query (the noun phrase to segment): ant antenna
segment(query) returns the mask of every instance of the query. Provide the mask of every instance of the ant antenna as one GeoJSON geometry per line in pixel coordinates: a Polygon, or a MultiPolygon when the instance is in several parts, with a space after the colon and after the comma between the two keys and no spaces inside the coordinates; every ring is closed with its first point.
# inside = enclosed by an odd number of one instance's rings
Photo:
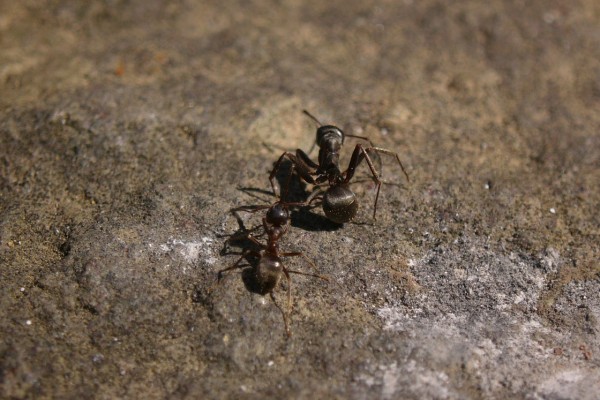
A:
{"type": "Polygon", "coordinates": [[[314,121],[319,125],[319,127],[324,125],[319,121],[319,120],[306,110],[302,110],[304,111],[302,112],[314,121]]]}
{"type": "MultiPolygon", "coordinates": [[[[319,128],[324,125],[319,121],[319,120],[306,110],[304,108],[303,113],[306,115],[310,118],[317,123],[318,128],[319,128]]],[[[308,153],[309,154],[313,151],[316,145],[316,141],[314,141],[313,144],[309,150],[308,153]]]]}

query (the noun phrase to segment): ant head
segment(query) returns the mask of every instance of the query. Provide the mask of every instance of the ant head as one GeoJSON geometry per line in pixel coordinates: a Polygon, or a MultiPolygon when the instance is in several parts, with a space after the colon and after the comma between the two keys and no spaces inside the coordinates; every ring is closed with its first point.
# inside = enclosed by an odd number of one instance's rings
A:
{"type": "Polygon", "coordinates": [[[316,141],[318,146],[322,147],[324,143],[329,142],[337,142],[341,146],[344,142],[344,135],[343,131],[339,128],[335,126],[331,125],[320,126],[317,130],[316,135],[316,141]]]}
{"type": "Polygon", "coordinates": [[[266,214],[266,219],[267,223],[277,226],[281,226],[286,224],[289,219],[289,212],[286,206],[280,203],[276,203],[276,204],[269,208],[266,214]]]}
{"type": "Polygon", "coordinates": [[[356,215],[358,208],[358,203],[355,194],[345,185],[338,185],[334,186],[331,186],[326,192],[323,197],[322,207],[328,219],[337,223],[342,223],[349,222],[356,215]]]}
{"type": "Polygon", "coordinates": [[[331,125],[323,125],[319,120],[306,110],[303,110],[303,113],[313,120],[318,126],[316,134],[316,143],[320,148],[325,142],[338,144],[333,147],[340,148],[344,141],[344,135],[343,131],[339,128],[335,126],[331,125]]]}

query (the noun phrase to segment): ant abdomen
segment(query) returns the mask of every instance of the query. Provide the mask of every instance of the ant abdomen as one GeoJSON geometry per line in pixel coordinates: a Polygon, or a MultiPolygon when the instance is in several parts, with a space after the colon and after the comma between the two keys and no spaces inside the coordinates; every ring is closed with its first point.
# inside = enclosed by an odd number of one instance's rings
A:
{"type": "Polygon", "coordinates": [[[322,204],[323,210],[328,219],[337,223],[343,223],[348,222],[353,219],[357,212],[358,208],[358,203],[355,194],[346,186],[339,185],[341,186],[332,186],[324,193],[322,204]]]}
{"type": "Polygon", "coordinates": [[[260,293],[264,295],[271,292],[276,287],[280,280],[283,269],[283,266],[280,258],[269,254],[263,254],[258,263],[256,270],[256,280],[260,288],[260,293]]]}

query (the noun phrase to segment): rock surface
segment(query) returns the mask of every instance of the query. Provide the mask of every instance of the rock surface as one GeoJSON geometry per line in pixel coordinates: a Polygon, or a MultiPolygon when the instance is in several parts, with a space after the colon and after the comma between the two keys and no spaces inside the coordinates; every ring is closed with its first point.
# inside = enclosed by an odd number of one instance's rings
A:
{"type": "MultiPolygon", "coordinates": [[[[600,393],[600,134],[600,6],[596,0],[507,2],[381,1],[252,1],[58,1],[0,2],[0,373],[0,398],[271,398],[328,399],[465,398],[593,399],[600,393]],[[374,192],[364,165],[353,187],[361,203],[355,222],[339,226],[326,221],[320,208],[295,210],[282,250],[303,252],[331,281],[293,275],[292,338],[285,338],[281,314],[269,298],[250,292],[239,272],[213,287],[217,271],[234,263],[242,247],[222,255],[223,241],[239,227],[227,210],[240,205],[273,203],[267,173],[283,150],[311,149],[316,126],[300,110],[308,109],[322,120],[399,153],[412,181],[407,183],[392,158],[381,156],[384,180],[376,221],[372,219],[374,192]]],[[[294,181],[291,194],[300,201],[311,189],[294,181]]],[[[342,165],[347,165],[355,140],[350,138],[342,153],[342,165]]],[[[246,227],[260,223],[260,214],[245,214],[246,227]]],[[[307,271],[301,259],[289,258],[289,268],[307,271]]],[[[280,302],[286,298],[283,286],[275,295],[280,302]]]]}

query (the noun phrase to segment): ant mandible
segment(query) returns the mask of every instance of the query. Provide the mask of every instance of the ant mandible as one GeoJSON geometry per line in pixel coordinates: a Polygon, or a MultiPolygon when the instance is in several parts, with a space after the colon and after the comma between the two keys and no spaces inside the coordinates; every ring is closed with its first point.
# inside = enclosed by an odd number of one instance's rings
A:
{"type": "Polygon", "coordinates": [[[301,252],[280,252],[278,242],[287,232],[289,225],[289,207],[303,205],[307,203],[284,202],[281,198],[270,206],[248,207],[240,207],[233,210],[233,212],[241,211],[252,212],[268,208],[266,213],[262,220],[263,233],[254,236],[250,233],[260,227],[260,225],[245,232],[245,238],[259,247],[261,251],[246,249],[242,252],[241,256],[233,265],[218,272],[218,283],[222,278],[224,273],[232,270],[247,267],[241,262],[251,256],[258,260],[254,266],[255,278],[259,288],[258,292],[263,295],[269,294],[271,298],[282,314],[287,336],[291,336],[289,321],[292,311],[291,279],[290,274],[297,274],[315,277],[328,281],[326,276],[288,269],[283,263],[281,258],[302,256],[312,268],[317,269],[315,264],[301,252]],[[283,274],[287,281],[287,314],[276,301],[273,292],[280,282],[283,274]],[[267,235],[267,243],[263,244],[256,238],[265,234],[267,235]]]}
{"type": "Polygon", "coordinates": [[[273,191],[275,194],[277,185],[274,179],[281,164],[286,157],[290,160],[297,171],[301,179],[318,187],[308,198],[306,203],[310,204],[317,196],[324,192],[322,199],[322,207],[327,218],[336,223],[344,223],[350,221],[356,215],[358,208],[358,202],[355,195],[349,188],[350,181],[353,177],[356,169],[364,159],[367,163],[377,187],[373,215],[375,219],[379,194],[382,183],[370,157],[368,152],[375,152],[395,156],[408,182],[409,178],[399,158],[398,154],[386,149],[372,146],[364,147],[361,143],[356,144],[347,168],[343,173],[339,169],[339,153],[346,137],[353,137],[369,141],[364,137],[346,134],[338,127],[331,125],[324,125],[308,111],[302,110],[306,115],[316,122],[319,126],[316,132],[316,142],[319,147],[318,163],[313,162],[303,150],[297,149],[295,153],[285,152],[277,160],[269,177],[273,191]],[[319,185],[327,183],[329,187],[325,190],[319,185]]]}

